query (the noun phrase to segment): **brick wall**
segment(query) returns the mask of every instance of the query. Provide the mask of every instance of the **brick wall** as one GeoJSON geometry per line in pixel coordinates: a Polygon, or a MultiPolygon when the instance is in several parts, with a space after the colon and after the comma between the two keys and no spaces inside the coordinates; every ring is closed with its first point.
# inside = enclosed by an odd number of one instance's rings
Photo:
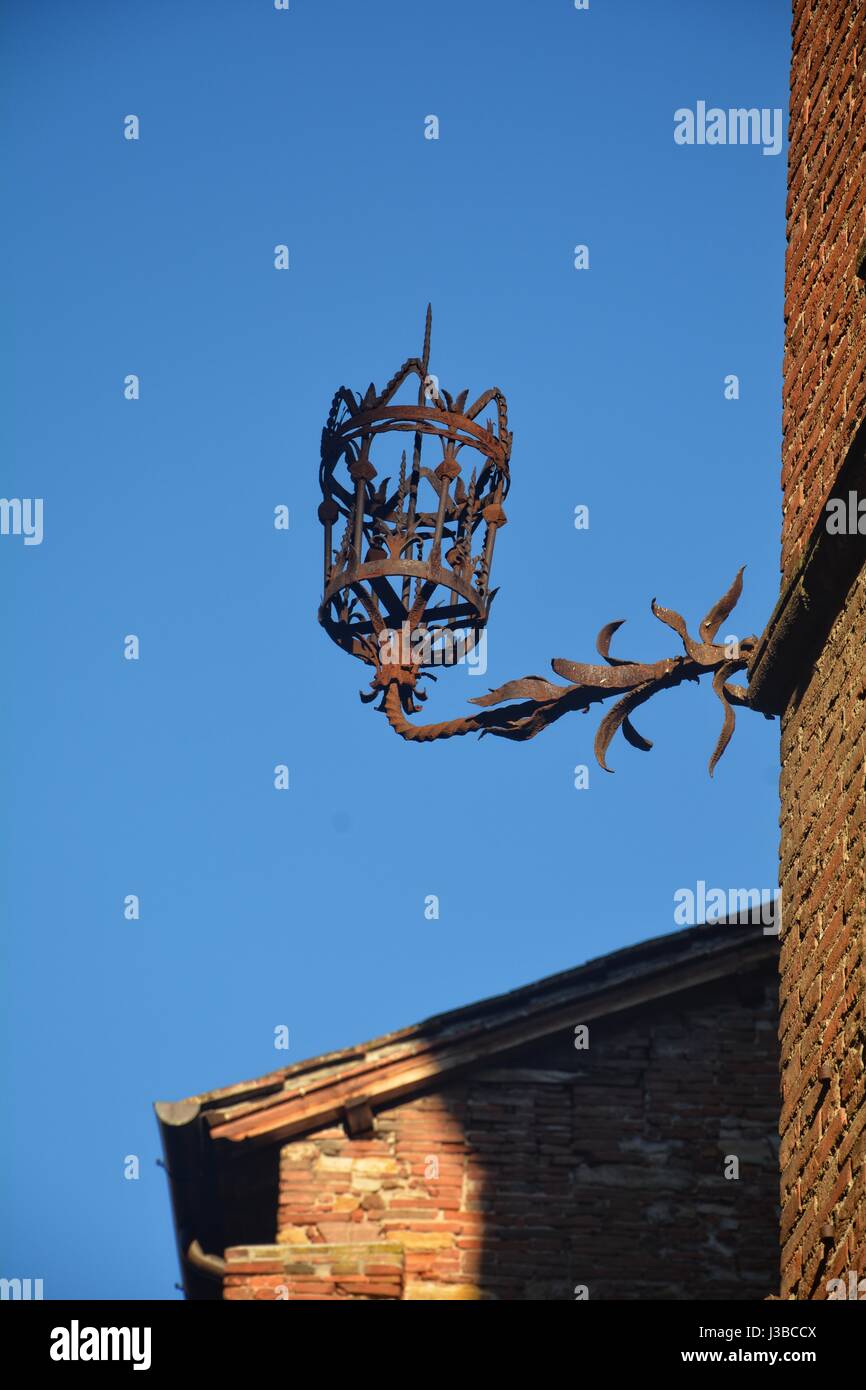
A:
{"type": "Polygon", "coordinates": [[[576,1284],[586,1284],[590,1298],[757,1299],[776,1289],[778,1064],[776,968],[772,958],[764,968],[590,1025],[589,1050],[577,1051],[571,1030],[452,1084],[379,1113],[372,1134],[352,1139],[338,1126],[286,1144],[282,1150],[277,1245],[229,1252],[226,1298],[573,1299],[576,1284]],[[739,1159],[738,1179],[723,1176],[728,1156],[739,1159]]]}
{"type": "Polygon", "coordinates": [[[314,1245],[297,1252],[293,1246],[234,1247],[225,1252],[224,1299],[231,1301],[345,1301],[381,1298],[393,1300],[404,1298],[403,1265],[405,1255],[401,1246],[379,1243],[372,1247],[357,1242],[349,1245],[314,1245]]]}
{"type": "Polygon", "coordinates": [[[826,1280],[849,1268],[866,1272],[866,1193],[864,1182],[866,1127],[864,1052],[866,848],[866,661],[866,569],[849,595],[807,687],[783,719],[782,750],[781,884],[784,909],[781,946],[782,1147],[782,1296],[826,1298],[826,1280]]]}
{"type": "Polygon", "coordinates": [[[866,405],[863,284],[855,274],[856,256],[866,234],[866,0],[794,0],[785,314],[786,324],[783,412],[783,523],[782,570],[787,577],[795,569],[866,405]]]}
{"type": "MultiPolygon", "coordinates": [[[[849,587],[834,580],[833,541],[824,533],[805,613],[823,607],[828,613],[814,670],[794,626],[787,639],[792,691],[782,717],[780,878],[783,904],[780,1015],[783,1106],[781,1117],[781,1296],[815,1300],[827,1297],[827,1281],[853,1269],[864,1272],[864,994],[864,841],[866,738],[866,572],[849,587]]],[[[785,578],[791,578],[810,538],[824,531],[823,505],[841,469],[863,496],[866,479],[854,433],[866,416],[866,348],[864,287],[854,272],[866,227],[866,2],[795,0],[791,84],[783,463],[784,509],[782,560],[785,578]]]]}

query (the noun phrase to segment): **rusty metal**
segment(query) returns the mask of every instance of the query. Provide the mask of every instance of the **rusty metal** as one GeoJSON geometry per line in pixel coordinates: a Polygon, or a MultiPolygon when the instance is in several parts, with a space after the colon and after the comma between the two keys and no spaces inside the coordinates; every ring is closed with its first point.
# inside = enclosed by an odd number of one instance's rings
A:
{"type": "Polygon", "coordinates": [[[606,665],[590,665],[557,658],[550,664],[565,686],[534,675],[513,680],[470,702],[483,711],[433,724],[416,725],[410,719],[427,695],[417,684],[434,667],[451,665],[472,649],[487,621],[496,590],[489,587],[495,539],[506,518],[501,504],[508,490],[511,443],[505,397],[496,387],[483,393],[468,410],[466,390],[455,399],[429,375],[431,311],[428,305],[422,357],[408,359],[378,395],[372,383],[363,398],[343,387],[336,393],[323,434],[320,479],[324,498],[318,512],[325,531],[324,593],[318,619],[335,642],[373,668],[370,691],[360,696],[367,703],[381,695],[379,706],[393,729],[408,741],[423,742],[475,733],[526,741],[567,713],[619,696],[602,720],[595,737],[595,755],[604,771],[609,743],[619,730],[630,745],[645,752],[653,746],[632,725],[631,713],[658,692],[711,673],[713,690],[725,710],[721,732],[709,763],[710,776],[733,735],[736,706],[749,707],[748,691],[730,678],[746,668],[759,642],[754,634],[739,640],[734,651],[712,641],[741,596],[743,568],[698,626],[699,640],[693,639],[681,614],[652,602],[652,613],[679,636],[685,653],[646,664],[611,656],[609,643],[624,620],[611,621],[600,630],[595,646],[606,665]],[[390,433],[413,434],[411,466],[403,449],[394,488],[388,475],[374,488],[378,473],[371,456],[390,433]],[[434,469],[421,462],[425,436],[437,440],[442,456],[434,469]],[[414,376],[419,381],[416,404],[395,401],[399,388],[414,376]],[[476,461],[466,485],[460,458],[466,449],[476,461]],[[494,401],[496,417],[479,426],[475,418],[494,401]],[[344,531],[336,544],[334,528],[342,521],[344,531]]]}
{"type": "Polygon", "coordinates": [[[508,491],[510,445],[505,398],[496,387],[486,392],[467,408],[467,390],[454,399],[429,376],[431,312],[428,306],[422,357],[408,359],[378,395],[372,383],[363,398],[343,387],[336,393],[323,434],[320,480],[324,496],[318,512],[325,531],[324,595],[318,618],[335,642],[370,665],[380,666],[387,632],[427,633],[429,639],[415,666],[453,664],[438,657],[445,632],[466,631],[469,650],[487,621],[494,592],[490,586],[495,537],[507,520],[501,505],[508,491]],[[403,449],[392,487],[390,475],[380,479],[374,460],[385,439],[396,434],[412,434],[411,463],[403,449]],[[402,385],[414,377],[419,382],[416,403],[394,400],[402,385]],[[432,468],[421,459],[425,438],[433,441],[440,454],[432,468]],[[493,403],[496,417],[479,424],[476,418],[493,403]],[[475,463],[464,481],[463,453],[475,463]],[[344,531],[335,546],[335,528],[342,522],[344,531]]]}

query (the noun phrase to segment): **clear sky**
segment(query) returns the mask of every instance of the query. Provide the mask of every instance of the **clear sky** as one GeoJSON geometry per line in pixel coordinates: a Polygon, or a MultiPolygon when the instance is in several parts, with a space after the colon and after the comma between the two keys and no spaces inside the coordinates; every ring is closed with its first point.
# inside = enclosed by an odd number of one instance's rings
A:
{"type": "Polygon", "coordinates": [[[648,613],[653,595],[696,623],[746,562],[746,592],[726,632],[761,632],[777,595],[786,151],[674,143],[674,111],[695,106],[786,108],[790,13],[783,0],[616,0],[440,0],[434,7],[389,0],[293,0],[284,13],[267,0],[6,1],[1,143],[13,196],[3,220],[0,272],[15,331],[4,355],[0,494],[44,500],[43,544],[2,535],[2,957],[5,1028],[2,1275],[44,1278],[45,1297],[179,1298],[173,1232],[152,1101],[181,1098],[397,1028],[674,929],[674,892],[697,884],[772,888],[777,880],[777,726],[746,712],[712,782],[705,771],[722,713],[705,682],[660,695],[635,721],[656,746],[648,756],[615,739],[608,777],[591,758],[598,711],[569,716],[526,745],[486,738],[411,747],[357,698],[369,675],[320,631],[319,435],[336,387],[380,385],[421,345],[425,304],[434,304],[432,370],[450,391],[504,389],[514,438],[508,525],[498,539],[486,678],[453,669],[432,686],[427,718],[449,718],[489,685],[547,669],[552,656],[589,661],[602,623],[627,617],[613,652],[648,660],[677,653],[677,638],[648,613]],[[274,790],[275,764],[289,765],[290,790],[274,790]],[[290,530],[274,531],[273,508],[290,507],[290,530]],[[140,400],[123,398],[127,374],[140,375],[140,400]],[[574,530],[576,505],[590,506],[590,530],[574,530]],[[290,270],[274,269],[275,245],[289,245],[290,270]],[[289,1054],[272,1045],[278,1024],[290,1028],[289,1054]],[[124,919],[126,895],[140,896],[140,920],[124,919]],[[589,246],[590,269],[574,270],[575,245],[589,246]],[[590,788],[574,790],[574,767],[590,766],[590,788]],[[140,660],[124,660],[126,635],[139,636],[140,660]],[[140,1157],[140,1179],[124,1179],[125,1156],[140,1157]],[[725,400],[726,375],[739,376],[740,399],[725,400]],[[128,114],[140,118],[139,140],[123,138],[128,114]],[[428,894],[440,896],[439,920],[423,915],[428,894]],[[439,140],[424,139],[427,116],[439,117],[439,140]]]}

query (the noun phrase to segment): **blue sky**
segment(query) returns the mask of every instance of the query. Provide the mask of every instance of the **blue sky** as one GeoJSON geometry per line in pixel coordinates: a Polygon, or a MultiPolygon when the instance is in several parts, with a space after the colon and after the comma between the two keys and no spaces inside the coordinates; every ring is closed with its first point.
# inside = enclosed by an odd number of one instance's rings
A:
{"type": "Polygon", "coordinates": [[[426,717],[448,718],[489,685],[547,668],[552,656],[591,661],[598,627],[626,616],[615,652],[647,660],[676,653],[676,638],[648,613],[652,596],[696,622],[746,562],[746,591],[727,631],[760,632],[778,593],[785,160],[752,147],[678,147],[673,111],[697,104],[787,109],[788,4],[625,0],[576,11],[569,0],[442,0],[433,8],[380,0],[292,0],[288,13],[263,0],[153,0],[142,6],[13,2],[6,5],[1,137],[15,215],[4,219],[0,272],[15,331],[3,357],[2,495],[45,499],[42,545],[0,536],[4,646],[2,936],[5,1045],[2,1274],[45,1279],[45,1297],[179,1298],[169,1203],[152,1106],[361,1040],[675,929],[673,892],[694,884],[771,887],[776,883],[778,726],[746,713],[712,783],[705,772],[721,713],[709,689],[688,685],[643,708],[638,727],[656,743],[649,756],[614,741],[609,777],[591,759],[598,712],[567,717],[529,744],[467,738],[420,748],[401,742],[357,696],[368,675],[316,626],[322,560],[317,471],[320,432],[336,387],[381,385],[421,344],[425,304],[434,306],[432,369],[449,390],[503,388],[514,438],[508,524],[497,544],[486,679],[456,668],[433,685],[426,717]],[[290,791],[273,789],[274,764],[290,766],[290,791]],[[273,530],[273,507],[290,507],[290,531],[273,530]],[[289,1055],[272,1047],[277,1024],[290,1027],[289,1055]],[[141,920],[124,920],[124,897],[140,895],[141,920]],[[140,400],[123,399],[126,374],[141,376],[140,400]],[[572,268],[577,243],[590,246],[590,270],[572,268]],[[125,115],[139,115],[140,140],[123,139],[125,115]],[[141,1157],[140,1180],[123,1179],[127,1154],[141,1157]],[[740,376],[740,400],[724,400],[726,374],[740,376]],[[573,789],[576,764],[590,765],[590,788],[573,789]],[[278,243],[290,246],[290,270],[272,267],[278,243]],[[122,658],[128,633],[141,641],[139,662],[122,658]],[[426,895],[440,896],[439,921],[424,919],[426,895]],[[591,508],[588,532],[572,524],[579,503],[591,508]],[[440,118],[439,141],[423,138],[428,114],[440,118]]]}

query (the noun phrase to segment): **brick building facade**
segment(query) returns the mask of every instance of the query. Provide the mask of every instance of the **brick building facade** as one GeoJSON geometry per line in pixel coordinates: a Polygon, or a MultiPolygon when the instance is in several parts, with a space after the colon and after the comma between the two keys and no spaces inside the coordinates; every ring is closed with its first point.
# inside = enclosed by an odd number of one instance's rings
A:
{"type": "Polygon", "coordinates": [[[776,1286],[778,1081],[777,996],[778,941],[759,926],[716,925],[694,928],[612,954],[575,970],[349,1050],[299,1064],[252,1083],[157,1108],[169,1168],[186,1292],[193,1299],[574,1299],[727,1299],[762,1298],[776,1286]]]}
{"type": "Polygon", "coordinates": [[[866,850],[866,662],[866,341],[863,269],[866,234],[866,5],[860,0],[795,0],[793,9],[784,365],[782,591],[750,671],[750,693],[759,708],[782,715],[780,880],[784,907],[781,943],[781,1297],[817,1300],[828,1296],[828,1282],[852,1270],[866,1274],[866,1123],[864,1053],[866,850]]]}

